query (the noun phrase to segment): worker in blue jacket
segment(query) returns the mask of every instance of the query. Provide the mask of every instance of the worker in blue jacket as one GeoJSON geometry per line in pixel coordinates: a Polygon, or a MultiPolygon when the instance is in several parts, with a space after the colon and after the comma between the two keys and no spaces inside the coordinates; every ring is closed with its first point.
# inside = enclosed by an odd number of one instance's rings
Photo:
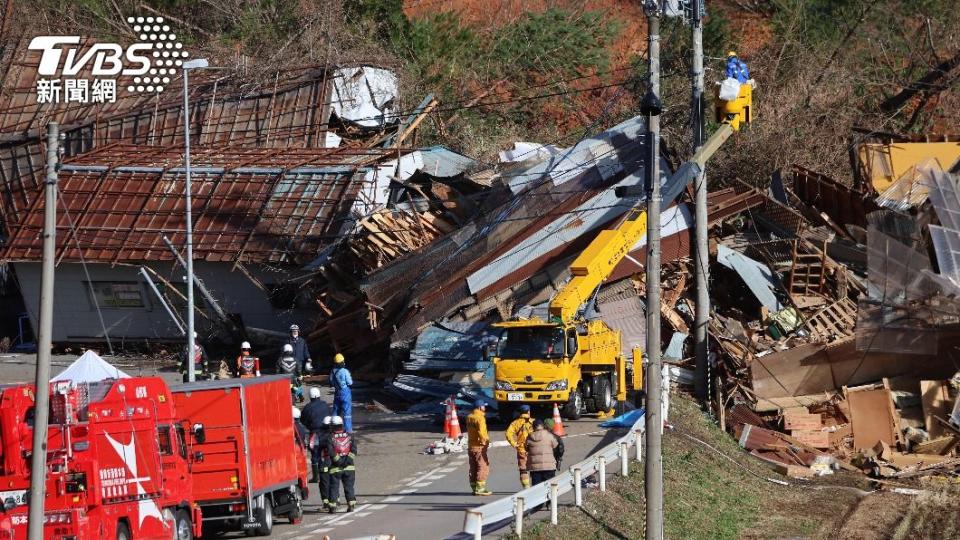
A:
{"type": "Polygon", "coordinates": [[[345,365],[345,359],[342,354],[337,353],[334,358],[334,367],[330,376],[330,383],[334,390],[333,411],[333,416],[340,416],[343,420],[345,432],[353,433],[352,424],[352,394],[351,387],[353,383],[352,377],[345,365]]]}
{"type": "Polygon", "coordinates": [[[744,84],[748,82],[750,78],[748,66],[742,61],[741,61],[735,51],[731,51],[727,53],[726,77],[736,79],[739,83],[744,84]]]}

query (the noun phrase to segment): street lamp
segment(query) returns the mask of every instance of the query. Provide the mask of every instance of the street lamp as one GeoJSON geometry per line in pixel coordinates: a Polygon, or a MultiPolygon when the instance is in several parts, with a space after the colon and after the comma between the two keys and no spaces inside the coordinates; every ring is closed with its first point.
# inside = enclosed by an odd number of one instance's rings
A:
{"type": "Polygon", "coordinates": [[[196,381],[195,364],[195,345],[194,296],[193,247],[191,183],[192,184],[190,158],[190,124],[188,78],[188,72],[192,69],[204,69],[209,67],[209,62],[205,59],[200,58],[187,61],[183,63],[183,85],[185,157],[185,194],[186,216],[186,261],[187,283],[187,351],[186,355],[188,382],[196,381]]]}

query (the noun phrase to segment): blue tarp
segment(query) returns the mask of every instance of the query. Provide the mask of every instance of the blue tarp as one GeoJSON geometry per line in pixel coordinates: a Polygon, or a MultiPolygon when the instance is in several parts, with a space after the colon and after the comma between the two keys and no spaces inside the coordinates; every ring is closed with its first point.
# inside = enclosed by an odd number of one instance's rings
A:
{"type": "Polygon", "coordinates": [[[606,421],[599,424],[600,427],[605,428],[631,428],[644,414],[644,408],[639,408],[606,421]]]}

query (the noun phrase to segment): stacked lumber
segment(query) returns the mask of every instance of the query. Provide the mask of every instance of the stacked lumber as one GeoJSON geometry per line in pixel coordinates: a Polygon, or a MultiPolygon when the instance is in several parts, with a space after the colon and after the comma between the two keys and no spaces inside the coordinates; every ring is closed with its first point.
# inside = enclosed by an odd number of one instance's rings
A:
{"type": "Polygon", "coordinates": [[[359,262],[365,272],[371,271],[420,248],[454,229],[454,225],[443,218],[436,212],[430,211],[420,213],[391,210],[382,210],[363,218],[357,225],[358,231],[349,241],[349,251],[359,262]]]}

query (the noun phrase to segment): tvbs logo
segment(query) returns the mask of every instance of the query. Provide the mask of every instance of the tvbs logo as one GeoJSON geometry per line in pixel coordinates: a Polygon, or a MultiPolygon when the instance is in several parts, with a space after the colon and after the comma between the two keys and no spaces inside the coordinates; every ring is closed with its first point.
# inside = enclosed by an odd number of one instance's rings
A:
{"type": "Polygon", "coordinates": [[[189,55],[162,17],[128,17],[128,21],[140,40],[125,48],[117,43],[93,43],[78,36],[37,36],[30,43],[28,49],[41,52],[36,89],[38,103],[111,103],[117,100],[118,77],[122,77],[128,93],[161,93],[189,55]]]}

